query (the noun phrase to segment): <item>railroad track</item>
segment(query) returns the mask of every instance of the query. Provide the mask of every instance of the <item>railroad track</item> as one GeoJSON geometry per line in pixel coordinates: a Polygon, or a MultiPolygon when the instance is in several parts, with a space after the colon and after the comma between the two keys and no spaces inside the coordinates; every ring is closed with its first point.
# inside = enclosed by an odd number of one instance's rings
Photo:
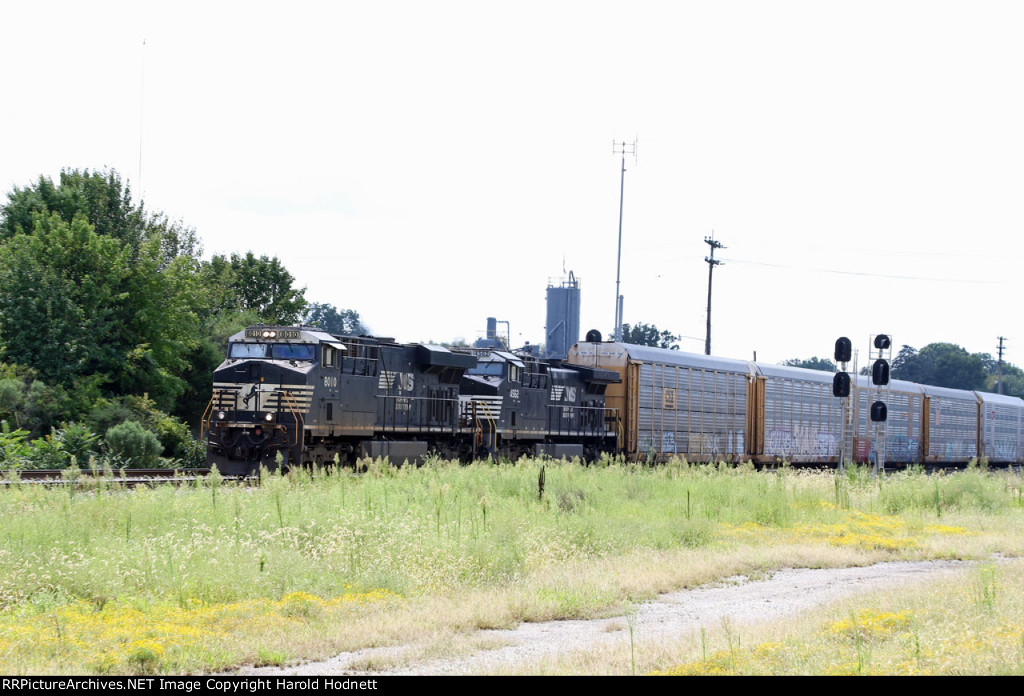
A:
{"type": "Polygon", "coordinates": [[[42,485],[68,485],[102,481],[106,483],[128,486],[149,485],[160,483],[181,484],[192,483],[210,473],[210,468],[191,468],[189,469],[117,469],[112,472],[104,471],[80,470],[77,474],[64,470],[21,470],[4,472],[0,481],[0,486],[7,486],[18,483],[28,483],[42,485]]]}

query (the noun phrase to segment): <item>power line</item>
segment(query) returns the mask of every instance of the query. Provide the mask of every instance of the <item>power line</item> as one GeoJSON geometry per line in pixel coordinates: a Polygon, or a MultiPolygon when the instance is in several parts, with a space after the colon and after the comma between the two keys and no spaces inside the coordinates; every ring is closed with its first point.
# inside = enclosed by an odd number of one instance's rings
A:
{"type": "Polygon", "coordinates": [[[711,317],[712,295],[712,275],[715,265],[722,265],[722,260],[714,260],[714,251],[717,249],[722,249],[726,248],[722,243],[714,239],[714,231],[710,237],[705,237],[705,241],[710,247],[710,256],[705,259],[709,266],[708,295],[707,320],[707,324],[705,346],[705,355],[711,355],[711,317]]]}
{"type": "Polygon", "coordinates": [[[998,369],[999,373],[995,383],[996,387],[996,394],[1002,394],[1002,343],[1008,339],[1004,336],[999,337],[999,360],[998,369]]]}

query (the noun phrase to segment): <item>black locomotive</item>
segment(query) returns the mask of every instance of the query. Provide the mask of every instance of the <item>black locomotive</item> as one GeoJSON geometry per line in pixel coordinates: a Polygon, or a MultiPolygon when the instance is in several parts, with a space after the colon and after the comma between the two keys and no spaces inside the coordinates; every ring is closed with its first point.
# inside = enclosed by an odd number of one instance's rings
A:
{"type": "Polygon", "coordinates": [[[230,337],[227,358],[214,373],[213,395],[202,422],[208,445],[207,464],[228,475],[247,475],[259,470],[310,464],[353,463],[364,457],[387,457],[393,462],[420,461],[430,453],[453,459],[537,455],[595,457],[600,451],[617,451],[621,429],[618,410],[604,407],[605,386],[620,380],[617,372],[600,368],[565,364],[498,350],[454,351],[437,345],[399,344],[389,339],[333,335],[311,327],[283,327],[256,325],[230,337]]]}

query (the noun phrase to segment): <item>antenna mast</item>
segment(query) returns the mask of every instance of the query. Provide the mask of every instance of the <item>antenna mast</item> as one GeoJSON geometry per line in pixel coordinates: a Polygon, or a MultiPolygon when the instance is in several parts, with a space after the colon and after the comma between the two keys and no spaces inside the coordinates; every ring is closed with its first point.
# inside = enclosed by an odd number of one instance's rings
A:
{"type": "Polygon", "coordinates": [[[139,141],[138,154],[137,184],[138,188],[138,198],[141,203],[142,197],[142,161],[143,139],[144,114],[145,58],[145,51],[146,41],[143,37],[141,52],[140,87],[139,141]]]}
{"type": "Polygon", "coordinates": [[[620,292],[621,266],[622,231],[623,204],[624,190],[625,157],[628,153],[633,156],[636,162],[636,138],[632,143],[628,144],[624,141],[617,145],[613,140],[613,154],[621,154],[622,160],[620,187],[620,208],[618,234],[618,248],[616,282],[615,321],[615,330],[614,341],[622,341],[622,314],[623,298],[620,292]]]}

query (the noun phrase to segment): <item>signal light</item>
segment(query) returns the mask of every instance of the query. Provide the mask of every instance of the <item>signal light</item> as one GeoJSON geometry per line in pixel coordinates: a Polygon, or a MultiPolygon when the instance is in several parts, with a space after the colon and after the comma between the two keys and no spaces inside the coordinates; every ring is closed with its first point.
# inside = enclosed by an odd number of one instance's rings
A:
{"type": "Polygon", "coordinates": [[[890,368],[888,362],[883,359],[877,359],[872,366],[872,383],[879,386],[888,384],[890,377],[890,368]]]}
{"type": "Polygon", "coordinates": [[[851,386],[851,382],[850,375],[845,372],[839,372],[834,375],[832,392],[835,397],[844,398],[850,396],[851,386]]]}
{"type": "Polygon", "coordinates": [[[891,341],[889,336],[884,334],[880,334],[874,337],[874,348],[881,350],[888,349],[891,345],[891,341]]]}
{"type": "Polygon", "coordinates": [[[834,359],[838,363],[845,363],[850,361],[852,357],[852,343],[848,337],[840,337],[835,343],[834,359]]]}
{"type": "Polygon", "coordinates": [[[881,401],[876,401],[871,405],[870,412],[870,418],[872,422],[885,422],[887,419],[887,407],[885,403],[881,401]]]}

